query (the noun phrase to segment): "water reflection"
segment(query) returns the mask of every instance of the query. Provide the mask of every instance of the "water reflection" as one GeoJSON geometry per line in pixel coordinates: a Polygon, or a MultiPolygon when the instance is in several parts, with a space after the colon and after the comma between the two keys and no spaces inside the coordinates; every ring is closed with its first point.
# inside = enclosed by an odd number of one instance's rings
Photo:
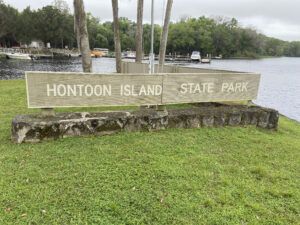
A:
{"type": "MultiPolygon", "coordinates": [[[[14,60],[12,59],[8,60],[2,58],[0,61],[0,80],[9,79],[23,79],[26,71],[48,71],[61,72],[65,71],[66,72],[82,72],[81,60],[80,58],[72,59],[57,60],[53,59],[30,61],[32,60],[14,60]]],[[[115,68],[114,60],[106,58],[99,59],[93,59],[93,72],[101,72],[105,73],[114,72],[115,68]]]]}

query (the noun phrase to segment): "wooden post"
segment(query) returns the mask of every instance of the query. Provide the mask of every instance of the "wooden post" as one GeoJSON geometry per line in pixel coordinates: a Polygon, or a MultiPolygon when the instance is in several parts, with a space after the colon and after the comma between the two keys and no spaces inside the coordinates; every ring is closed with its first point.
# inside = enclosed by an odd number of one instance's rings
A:
{"type": "Polygon", "coordinates": [[[82,57],[82,61],[83,71],[86,72],[92,72],[92,65],[91,54],[90,50],[88,33],[87,28],[86,14],[84,8],[83,0],[74,0],[74,24],[76,37],[77,39],[78,47],[80,50],[82,57]]]}
{"type": "Polygon", "coordinates": [[[163,29],[163,31],[160,43],[159,60],[159,65],[161,65],[163,66],[165,61],[165,57],[167,44],[168,34],[170,20],[172,7],[173,1],[174,0],[168,0],[167,5],[165,16],[164,24],[163,29]]]}
{"type": "Polygon", "coordinates": [[[114,41],[115,49],[116,67],[117,73],[121,73],[121,49],[120,32],[119,28],[118,7],[118,0],[112,0],[113,15],[114,33],[114,41]]]}
{"type": "Polygon", "coordinates": [[[136,62],[140,63],[142,62],[143,54],[143,10],[144,0],[138,0],[137,13],[137,20],[136,37],[136,62]]]}

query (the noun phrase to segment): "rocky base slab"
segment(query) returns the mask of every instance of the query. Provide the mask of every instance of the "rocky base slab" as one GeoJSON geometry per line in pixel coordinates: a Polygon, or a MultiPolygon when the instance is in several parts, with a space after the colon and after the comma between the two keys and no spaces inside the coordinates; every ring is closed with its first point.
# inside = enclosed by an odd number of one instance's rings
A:
{"type": "Polygon", "coordinates": [[[257,106],[240,106],[210,105],[205,105],[195,106],[189,109],[176,109],[165,111],[156,111],[153,109],[147,109],[139,111],[104,112],[98,113],[62,113],[47,117],[40,115],[19,115],[14,118],[12,122],[12,140],[16,143],[23,143],[27,142],[32,143],[40,142],[44,140],[53,140],[68,137],[94,135],[98,136],[112,134],[119,132],[146,131],[153,131],[171,128],[189,128],[212,127],[235,126],[244,126],[251,125],[266,129],[271,129],[276,130],[278,125],[279,115],[277,111],[257,106]]]}

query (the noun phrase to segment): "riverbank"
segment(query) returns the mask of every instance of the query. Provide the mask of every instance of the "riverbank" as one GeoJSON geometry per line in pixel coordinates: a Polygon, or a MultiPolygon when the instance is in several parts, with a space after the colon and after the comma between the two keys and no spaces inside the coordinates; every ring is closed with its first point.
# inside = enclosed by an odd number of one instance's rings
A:
{"type": "MultiPolygon", "coordinates": [[[[300,182],[297,178],[299,173],[300,124],[281,116],[278,132],[271,132],[252,127],[242,128],[209,128],[182,130],[176,129],[152,133],[122,133],[112,136],[81,138],[71,138],[38,144],[14,145],[10,140],[11,119],[18,114],[34,113],[38,110],[29,110],[26,106],[25,80],[12,80],[8,81],[0,81],[0,187],[2,195],[0,195],[0,224],[26,224],[30,223],[41,224],[226,224],[296,224],[299,219],[300,182]]],[[[74,111],[91,110],[89,109],[66,109],[74,111]]],[[[104,109],[93,108],[92,112],[104,109]]]]}

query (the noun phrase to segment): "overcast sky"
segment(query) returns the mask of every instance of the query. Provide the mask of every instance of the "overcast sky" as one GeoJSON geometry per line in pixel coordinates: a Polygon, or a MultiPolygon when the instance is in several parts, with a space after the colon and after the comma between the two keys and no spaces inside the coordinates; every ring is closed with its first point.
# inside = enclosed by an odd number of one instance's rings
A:
{"type": "MultiPolygon", "coordinates": [[[[217,16],[234,17],[238,19],[241,25],[255,28],[259,31],[269,36],[291,41],[296,40],[300,41],[300,0],[204,0],[174,0],[172,20],[175,21],[183,17],[198,17],[203,15],[208,16],[217,16]]],[[[85,0],[86,11],[90,12],[95,16],[99,17],[103,21],[108,20],[112,20],[111,0],[85,0]]],[[[20,9],[30,6],[35,9],[52,3],[54,0],[3,0],[7,3],[20,9]]],[[[130,19],[136,19],[136,4],[137,0],[119,0],[120,16],[127,17],[130,19]]],[[[160,24],[162,23],[162,14],[166,0],[155,0],[155,14],[156,22],[160,24]]],[[[145,0],[145,21],[150,21],[150,6],[151,0],[145,0]]],[[[70,8],[72,8],[72,0],[66,0],[69,4],[70,8]]]]}

